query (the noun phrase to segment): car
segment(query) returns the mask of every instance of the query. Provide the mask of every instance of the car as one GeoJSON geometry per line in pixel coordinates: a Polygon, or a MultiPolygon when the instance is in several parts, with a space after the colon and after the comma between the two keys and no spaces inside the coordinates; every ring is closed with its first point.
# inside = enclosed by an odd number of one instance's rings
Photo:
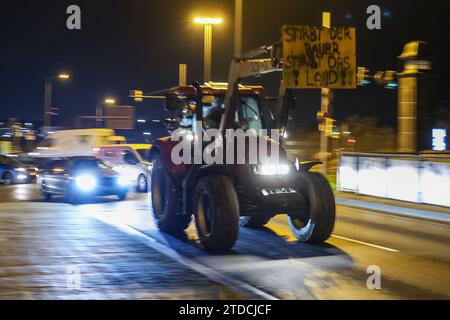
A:
{"type": "Polygon", "coordinates": [[[38,169],[32,166],[22,163],[16,159],[11,157],[0,155],[0,181],[6,185],[10,185],[16,183],[28,183],[33,182],[36,178],[37,173],[38,169]]]}
{"type": "Polygon", "coordinates": [[[53,132],[49,132],[41,143],[36,147],[38,148],[27,154],[31,157],[51,157],[94,156],[94,149],[99,146],[115,144],[121,144],[126,142],[124,137],[116,136],[114,130],[102,128],[95,128],[93,129],[61,130],[53,132]]]}
{"type": "Polygon", "coordinates": [[[39,173],[38,182],[43,198],[47,201],[51,199],[53,195],[63,195],[73,204],[99,196],[103,196],[116,195],[121,200],[125,200],[128,192],[129,180],[127,176],[121,175],[108,166],[99,159],[94,157],[72,157],[57,159],[49,162],[39,173]]]}
{"type": "Polygon", "coordinates": [[[59,157],[53,158],[45,158],[35,157],[31,157],[27,155],[21,154],[16,159],[21,163],[25,165],[31,166],[38,169],[36,170],[39,171],[39,169],[45,168],[46,164],[55,159],[59,159],[59,157]]]}
{"type": "Polygon", "coordinates": [[[97,148],[96,156],[101,159],[119,173],[124,174],[130,177],[132,186],[136,188],[137,192],[147,192],[148,187],[149,175],[151,164],[148,160],[148,158],[152,145],[150,144],[126,144],[122,145],[116,145],[104,146],[97,148]]]}

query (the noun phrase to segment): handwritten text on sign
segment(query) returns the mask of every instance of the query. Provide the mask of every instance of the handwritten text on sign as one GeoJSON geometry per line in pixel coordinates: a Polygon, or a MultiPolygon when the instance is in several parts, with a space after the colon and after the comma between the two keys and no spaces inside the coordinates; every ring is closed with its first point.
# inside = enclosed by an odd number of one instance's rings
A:
{"type": "Polygon", "coordinates": [[[315,88],[348,89],[356,88],[356,33],[355,28],[341,27],[333,27],[329,29],[321,27],[305,26],[283,26],[283,78],[288,88],[315,88]]]}

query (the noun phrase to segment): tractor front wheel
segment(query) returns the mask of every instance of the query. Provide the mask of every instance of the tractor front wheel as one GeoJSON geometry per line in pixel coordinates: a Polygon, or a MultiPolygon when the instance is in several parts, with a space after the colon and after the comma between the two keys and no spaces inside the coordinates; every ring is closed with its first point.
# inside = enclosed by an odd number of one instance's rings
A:
{"type": "Polygon", "coordinates": [[[302,242],[315,243],[320,243],[325,241],[330,237],[334,227],[335,221],[335,202],[334,195],[329,183],[322,174],[306,172],[298,177],[298,188],[305,198],[306,204],[304,212],[298,213],[289,213],[289,223],[291,230],[298,240],[302,242]]]}
{"type": "Polygon", "coordinates": [[[229,250],[234,246],[237,240],[239,231],[239,206],[237,194],[232,181],[226,176],[209,176],[201,178],[196,188],[194,198],[195,210],[195,217],[197,232],[201,243],[206,250],[214,251],[229,250]]]}

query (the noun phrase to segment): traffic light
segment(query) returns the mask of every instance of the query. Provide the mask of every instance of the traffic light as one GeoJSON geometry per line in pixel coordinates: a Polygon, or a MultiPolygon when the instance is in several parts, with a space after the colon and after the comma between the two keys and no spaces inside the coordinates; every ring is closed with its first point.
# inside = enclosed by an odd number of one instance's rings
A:
{"type": "Polygon", "coordinates": [[[325,121],[325,134],[326,136],[330,136],[334,131],[334,123],[337,121],[331,118],[326,118],[325,121]]]}
{"type": "Polygon", "coordinates": [[[399,86],[398,85],[396,80],[397,78],[397,73],[394,71],[389,70],[385,71],[379,71],[375,74],[374,78],[377,83],[384,86],[385,88],[390,89],[394,89],[399,86]]]}
{"type": "Polygon", "coordinates": [[[376,84],[383,85],[387,89],[394,89],[398,87],[397,78],[397,72],[392,70],[382,71],[377,71],[372,77],[369,73],[369,70],[364,67],[358,67],[357,76],[357,84],[360,86],[365,86],[371,83],[370,79],[372,78],[376,84]]]}
{"type": "Polygon", "coordinates": [[[397,77],[397,73],[394,71],[389,70],[385,72],[385,88],[390,89],[395,89],[397,86],[398,88],[397,77]]]}
{"type": "Polygon", "coordinates": [[[141,102],[143,101],[143,97],[144,95],[143,91],[139,90],[130,90],[129,95],[132,99],[133,97],[136,102],[141,102]]]}
{"type": "Polygon", "coordinates": [[[319,131],[325,132],[326,137],[327,136],[331,135],[332,132],[334,132],[334,125],[336,121],[326,112],[321,111],[317,113],[317,119],[319,126],[319,131]]]}
{"type": "Polygon", "coordinates": [[[363,67],[358,67],[357,72],[357,84],[360,86],[365,86],[371,83],[372,82],[368,79],[370,78],[369,71],[367,68],[363,67]]]}
{"type": "Polygon", "coordinates": [[[321,111],[317,113],[317,121],[319,125],[325,123],[325,119],[330,117],[329,113],[327,112],[321,111]]]}

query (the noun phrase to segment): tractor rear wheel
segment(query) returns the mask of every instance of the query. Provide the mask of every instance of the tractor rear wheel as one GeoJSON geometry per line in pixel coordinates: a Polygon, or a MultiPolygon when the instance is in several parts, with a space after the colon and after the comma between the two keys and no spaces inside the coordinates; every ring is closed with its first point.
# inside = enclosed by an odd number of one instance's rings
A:
{"type": "Polygon", "coordinates": [[[181,214],[181,196],[168,172],[164,163],[164,160],[160,154],[155,156],[153,163],[153,167],[151,175],[151,197],[152,213],[155,221],[159,229],[166,232],[174,233],[184,231],[189,225],[191,221],[191,216],[181,214]]]}

